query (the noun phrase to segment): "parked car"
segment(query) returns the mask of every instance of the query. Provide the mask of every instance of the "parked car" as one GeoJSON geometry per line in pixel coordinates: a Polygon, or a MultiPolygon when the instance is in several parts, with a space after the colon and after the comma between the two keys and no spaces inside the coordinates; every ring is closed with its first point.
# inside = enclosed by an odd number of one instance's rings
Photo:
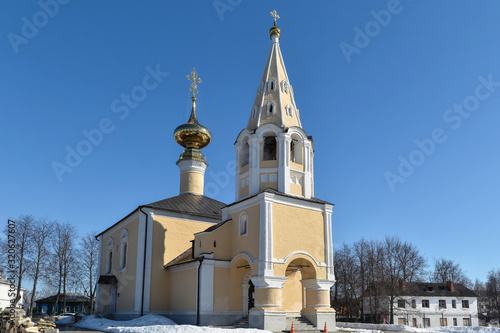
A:
{"type": "Polygon", "coordinates": [[[54,317],[55,322],[64,321],[64,323],[75,323],[75,313],[65,312],[54,317]]]}

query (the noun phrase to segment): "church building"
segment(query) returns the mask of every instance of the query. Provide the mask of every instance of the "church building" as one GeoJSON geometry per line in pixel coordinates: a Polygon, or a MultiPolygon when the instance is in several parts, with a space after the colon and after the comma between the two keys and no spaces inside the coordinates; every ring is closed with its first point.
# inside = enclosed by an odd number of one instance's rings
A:
{"type": "Polygon", "coordinates": [[[204,195],[204,175],[208,164],[201,150],[211,142],[211,131],[198,122],[196,112],[199,77],[194,69],[188,77],[191,81],[192,109],[189,120],[175,129],[174,138],[184,149],[177,162],[180,172],[180,190],[177,196],[139,206],[128,215],[99,234],[100,248],[96,312],[111,318],[128,319],[150,313],[164,315],[181,324],[216,325],[230,325],[240,320],[248,320],[249,327],[278,331],[289,329],[290,317],[302,317],[321,330],[326,322],[328,329],[335,329],[335,312],[330,303],[330,289],[334,282],[332,231],[332,204],[314,197],[314,144],[302,126],[292,87],[284,63],[279,44],[281,32],[276,23],[278,16],[273,10],[274,24],[270,31],[271,47],[253,105],[249,106],[249,121],[236,138],[235,147],[236,173],[235,201],[227,205],[204,195]]]}

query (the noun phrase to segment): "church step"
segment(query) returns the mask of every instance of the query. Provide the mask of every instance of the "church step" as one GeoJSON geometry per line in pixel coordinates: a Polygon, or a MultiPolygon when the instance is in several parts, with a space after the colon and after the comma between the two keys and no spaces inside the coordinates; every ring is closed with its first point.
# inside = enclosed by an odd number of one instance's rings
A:
{"type": "Polygon", "coordinates": [[[303,317],[288,317],[286,321],[286,325],[287,331],[291,330],[292,321],[294,326],[295,331],[318,331],[318,327],[317,329],[307,318],[303,317]]]}
{"type": "Polygon", "coordinates": [[[232,327],[237,328],[248,328],[249,326],[249,320],[248,316],[247,316],[240,319],[231,325],[232,327]]]}

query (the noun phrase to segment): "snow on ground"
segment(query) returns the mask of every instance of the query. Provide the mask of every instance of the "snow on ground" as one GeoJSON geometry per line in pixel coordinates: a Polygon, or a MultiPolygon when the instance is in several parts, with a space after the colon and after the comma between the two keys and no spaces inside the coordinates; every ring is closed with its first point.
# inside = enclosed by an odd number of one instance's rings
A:
{"type": "Polygon", "coordinates": [[[347,330],[352,333],[353,329],[356,332],[360,331],[365,332],[373,332],[373,333],[382,331],[397,332],[429,333],[500,333],[500,328],[480,327],[442,327],[420,328],[415,328],[403,325],[395,325],[373,324],[349,323],[341,322],[337,322],[337,328],[342,331],[347,330]],[[367,330],[369,331],[362,331],[367,330]]]}
{"type": "Polygon", "coordinates": [[[204,333],[228,332],[235,333],[272,333],[269,331],[254,329],[227,329],[187,325],[178,325],[173,321],[162,316],[151,314],[150,314],[127,321],[117,321],[101,318],[97,318],[94,316],[87,316],[80,321],[74,326],[107,332],[120,333],[204,333]]]}

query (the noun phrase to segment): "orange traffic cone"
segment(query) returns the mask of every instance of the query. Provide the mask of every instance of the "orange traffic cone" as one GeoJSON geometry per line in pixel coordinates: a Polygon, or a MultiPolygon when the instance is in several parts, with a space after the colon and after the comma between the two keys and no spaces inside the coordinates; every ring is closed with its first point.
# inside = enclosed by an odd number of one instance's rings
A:
{"type": "Polygon", "coordinates": [[[328,332],[327,328],[327,324],[325,320],[325,324],[323,332],[327,333],[328,332]]]}
{"type": "Polygon", "coordinates": [[[295,331],[293,321],[292,322],[290,333],[295,333],[295,331]]]}

